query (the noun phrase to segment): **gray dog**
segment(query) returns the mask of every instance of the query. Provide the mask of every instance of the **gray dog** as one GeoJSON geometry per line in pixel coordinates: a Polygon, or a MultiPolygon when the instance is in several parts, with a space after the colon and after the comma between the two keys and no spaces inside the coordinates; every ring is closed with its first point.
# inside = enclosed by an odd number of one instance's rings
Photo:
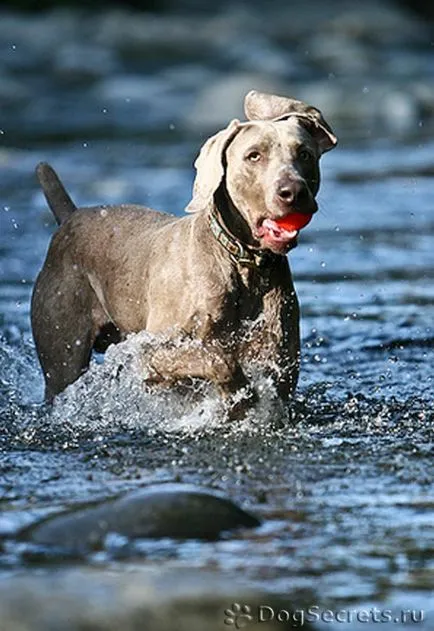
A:
{"type": "Polygon", "coordinates": [[[105,350],[108,344],[122,340],[129,333],[144,330],[154,334],[164,333],[164,341],[154,349],[149,359],[149,382],[175,383],[193,377],[212,381],[232,407],[233,417],[241,401],[253,402],[255,394],[249,383],[249,366],[256,364],[271,378],[279,398],[284,401],[294,392],[299,371],[299,309],[286,254],[296,243],[298,230],[286,230],[275,222],[294,213],[313,214],[317,209],[316,196],[319,186],[319,157],[336,145],[337,139],[317,109],[295,100],[252,91],[245,97],[246,122],[232,121],[227,127],[206,141],[197,159],[193,198],[186,209],[189,215],[179,218],[135,205],[103,206],[77,209],[52,168],[41,163],[36,170],[49,205],[61,227],[52,238],[44,266],[36,281],[32,299],[32,329],[46,384],[46,400],[50,400],[87,370],[92,349],[105,350]]]}

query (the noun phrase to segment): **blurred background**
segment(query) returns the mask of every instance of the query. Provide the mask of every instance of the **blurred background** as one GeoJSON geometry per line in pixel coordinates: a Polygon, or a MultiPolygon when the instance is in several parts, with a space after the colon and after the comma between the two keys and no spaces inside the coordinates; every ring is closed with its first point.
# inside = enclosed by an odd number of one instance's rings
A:
{"type": "Polygon", "coordinates": [[[432,132],[434,116],[434,35],[433,10],[430,3],[377,0],[355,3],[347,0],[307,1],[256,0],[212,3],[189,0],[157,0],[121,2],[87,2],[85,8],[78,3],[20,0],[2,4],[0,19],[0,104],[5,145],[14,145],[45,138],[62,141],[81,136],[89,139],[167,130],[170,124],[199,131],[225,123],[232,116],[239,115],[242,96],[252,85],[304,99],[322,108],[344,138],[370,138],[392,136],[411,138],[432,132]],[[22,7],[34,10],[16,12],[22,7]]]}

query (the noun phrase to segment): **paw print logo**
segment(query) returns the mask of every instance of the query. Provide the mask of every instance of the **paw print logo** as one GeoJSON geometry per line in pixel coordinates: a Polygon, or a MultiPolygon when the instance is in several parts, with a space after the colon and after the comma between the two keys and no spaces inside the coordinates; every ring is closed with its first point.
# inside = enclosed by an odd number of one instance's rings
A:
{"type": "Polygon", "coordinates": [[[238,603],[233,603],[230,608],[229,608],[224,611],[226,617],[225,618],[224,623],[229,626],[233,625],[237,629],[242,629],[248,625],[253,619],[253,617],[251,614],[251,607],[248,605],[242,605],[238,603]]]}

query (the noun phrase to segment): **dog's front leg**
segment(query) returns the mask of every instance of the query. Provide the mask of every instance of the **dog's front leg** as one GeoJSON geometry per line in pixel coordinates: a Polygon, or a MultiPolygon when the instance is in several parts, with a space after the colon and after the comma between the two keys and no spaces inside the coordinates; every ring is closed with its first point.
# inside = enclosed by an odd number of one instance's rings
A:
{"type": "Polygon", "coordinates": [[[293,394],[297,384],[299,372],[300,355],[299,309],[297,297],[293,288],[289,287],[284,290],[278,288],[267,295],[264,301],[264,319],[265,323],[264,338],[269,341],[268,351],[269,369],[279,397],[285,403],[293,394]]]}
{"type": "Polygon", "coordinates": [[[237,361],[228,354],[217,341],[210,342],[194,339],[188,336],[163,342],[152,351],[147,363],[149,375],[146,379],[146,383],[165,383],[170,384],[190,378],[200,378],[214,383],[223,397],[228,403],[228,414],[230,420],[242,418],[248,409],[256,401],[256,395],[249,385],[246,377],[237,361]]]}
{"type": "Polygon", "coordinates": [[[294,392],[297,383],[300,357],[299,322],[299,314],[297,298],[291,287],[287,288],[275,287],[264,296],[262,314],[253,324],[245,339],[240,346],[240,360],[244,364],[250,364],[258,366],[262,375],[270,378],[276,399],[285,405],[294,392]]]}

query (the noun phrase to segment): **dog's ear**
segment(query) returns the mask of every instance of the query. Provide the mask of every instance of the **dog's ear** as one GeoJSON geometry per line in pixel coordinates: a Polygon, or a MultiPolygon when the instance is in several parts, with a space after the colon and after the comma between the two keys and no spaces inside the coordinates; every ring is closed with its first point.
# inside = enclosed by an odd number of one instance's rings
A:
{"type": "Polygon", "coordinates": [[[296,116],[312,135],[318,144],[321,153],[331,150],[337,145],[337,138],[319,110],[301,101],[287,97],[263,93],[252,90],[245,96],[244,107],[245,113],[248,120],[276,120],[283,119],[287,116],[296,116]]]}
{"type": "Polygon", "coordinates": [[[229,123],[228,127],[208,139],[202,147],[198,156],[194,164],[197,172],[193,187],[193,197],[187,206],[185,210],[190,213],[198,212],[205,209],[212,201],[213,197],[221,182],[224,174],[223,156],[226,149],[238,132],[240,128],[240,120],[234,119],[229,123]]]}
{"type": "Polygon", "coordinates": [[[252,90],[246,96],[244,102],[244,109],[247,120],[270,120],[279,118],[289,113],[307,113],[308,106],[302,102],[289,97],[284,97],[252,90]]]}
{"type": "Polygon", "coordinates": [[[312,136],[317,143],[320,150],[321,154],[331,150],[336,147],[338,141],[336,136],[330,127],[324,119],[320,111],[312,107],[312,112],[306,115],[302,114],[298,115],[297,117],[300,122],[312,136]]]}

